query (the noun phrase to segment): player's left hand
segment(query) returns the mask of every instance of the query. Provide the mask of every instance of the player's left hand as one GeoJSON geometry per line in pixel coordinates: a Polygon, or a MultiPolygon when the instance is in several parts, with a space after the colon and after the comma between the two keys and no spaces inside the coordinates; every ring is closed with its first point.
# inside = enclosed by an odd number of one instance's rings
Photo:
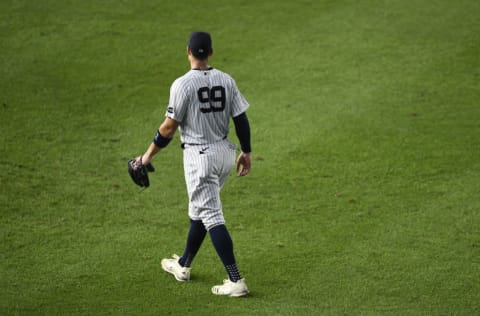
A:
{"type": "Polygon", "coordinates": [[[155,170],[152,164],[149,161],[146,165],[142,161],[142,156],[130,159],[128,163],[128,171],[134,183],[142,187],[149,187],[149,183],[148,172],[154,172],[155,170]]]}

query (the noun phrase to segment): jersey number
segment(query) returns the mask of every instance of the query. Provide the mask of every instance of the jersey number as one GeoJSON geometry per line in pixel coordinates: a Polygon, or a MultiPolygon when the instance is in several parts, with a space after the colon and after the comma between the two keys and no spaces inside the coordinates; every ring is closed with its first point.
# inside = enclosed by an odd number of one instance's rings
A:
{"type": "Polygon", "coordinates": [[[208,103],[208,107],[200,107],[200,111],[203,113],[220,112],[224,111],[225,107],[226,97],[225,92],[225,88],[222,86],[215,86],[210,89],[209,87],[204,87],[200,88],[197,92],[200,103],[208,103]]]}

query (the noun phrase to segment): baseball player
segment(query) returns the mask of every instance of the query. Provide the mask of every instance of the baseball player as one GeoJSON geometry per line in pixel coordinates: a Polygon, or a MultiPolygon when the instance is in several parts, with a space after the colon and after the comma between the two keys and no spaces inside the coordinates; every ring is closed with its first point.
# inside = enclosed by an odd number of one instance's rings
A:
{"type": "Polygon", "coordinates": [[[251,169],[250,127],[246,112],[249,105],[238,89],[234,80],[227,74],[209,66],[208,59],[213,53],[211,37],[209,33],[200,31],[191,33],[186,51],[192,69],[174,81],[170,90],[170,97],[165,119],[156,133],[152,143],[144,155],[136,158],[137,162],[147,166],[155,154],[168,145],[177,129],[180,129],[183,152],[184,171],[189,200],[189,210],[190,226],[183,255],[161,260],[162,269],[174,276],[177,281],[188,281],[190,277],[191,265],[208,231],[215,248],[228,274],[228,279],[221,284],[212,287],[212,294],[235,297],[246,296],[249,291],[236,263],[232,240],[225,224],[220,197],[220,192],[229,174],[235,165],[236,147],[228,141],[229,121],[232,116],[241,150],[236,162],[238,176],[246,176],[251,169]]]}

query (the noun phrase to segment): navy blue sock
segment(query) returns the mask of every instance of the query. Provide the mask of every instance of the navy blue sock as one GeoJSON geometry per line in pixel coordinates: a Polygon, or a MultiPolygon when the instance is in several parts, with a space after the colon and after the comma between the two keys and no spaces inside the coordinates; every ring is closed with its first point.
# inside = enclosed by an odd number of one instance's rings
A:
{"type": "Polygon", "coordinates": [[[242,277],[236,263],[233,250],[233,243],[229,233],[225,225],[219,225],[210,229],[209,232],[212,242],[226,270],[230,280],[235,282],[241,279],[242,277]]]}
{"type": "Polygon", "coordinates": [[[205,237],[207,232],[201,220],[190,220],[190,228],[188,233],[186,245],[185,250],[183,256],[179,260],[179,265],[186,267],[190,267],[193,260],[195,256],[200,248],[205,237]]]}

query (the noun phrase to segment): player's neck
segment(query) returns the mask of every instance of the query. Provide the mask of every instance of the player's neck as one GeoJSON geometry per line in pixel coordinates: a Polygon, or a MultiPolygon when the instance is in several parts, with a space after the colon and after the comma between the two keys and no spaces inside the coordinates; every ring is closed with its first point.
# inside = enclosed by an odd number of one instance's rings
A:
{"type": "Polygon", "coordinates": [[[197,60],[193,59],[192,61],[191,59],[191,69],[203,70],[207,70],[211,68],[208,64],[208,60],[197,60]]]}

